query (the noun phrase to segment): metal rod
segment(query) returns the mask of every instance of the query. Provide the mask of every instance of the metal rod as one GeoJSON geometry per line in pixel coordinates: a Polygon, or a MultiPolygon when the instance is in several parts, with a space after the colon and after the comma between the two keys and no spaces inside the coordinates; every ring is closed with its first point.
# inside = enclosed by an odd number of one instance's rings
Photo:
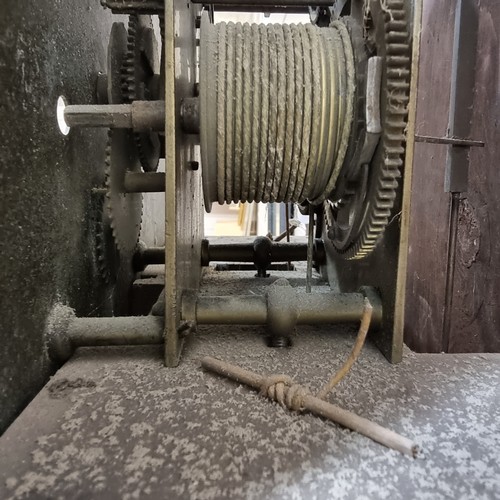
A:
{"type": "MultiPolygon", "coordinates": [[[[285,203],[285,208],[286,228],[286,239],[287,243],[290,243],[290,207],[289,203],[285,203]]],[[[290,270],[291,264],[290,260],[287,263],[287,269],[290,270]]]]}
{"type": "Polygon", "coordinates": [[[460,193],[452,193],[451,198],[449,230],[447,258],[446,278],[445,289],[445,308],[444,313],[441,351],[448,352],[450,347],[450,337],[454,287],[454,279],[455,271],[457,234],[460,197],[460,193]]]}
{"type": "Polygon", "coordinates": [[[468,139],[463,139],[452,137],[439,137],[419,135],[415,135],[415,142],[451,145],[461,147],[484,147],[485,143],[481,141],[474,140],[468,139]]]}
{"type": "Polygon", "coordinates": [[[69,127],[95,127],[118,128],[132,128],[132,116],[131,105],[127,104],[113,105],[93,105],[68,105],[64,111],[64,117],[69,127]]]}
{"type": "MultiPolygon", "coordinates": [[[[254,244],[251,243],[212,244],[208,240],[204,240],[202,246],[202,265],[207,266],[212,262],[251,262],[255,261],[254,244]]],[[[303,261],[307,260],[307,255],[308,245],[304,243],[291,242],[289,243],[279,243],[271,241],[270,258],[270,262],[274,262],[303,261]]],[[[313,258],[314,262],[321,264],[325,262],[326,257],[323,242],[319,239],[315,239],[313,246],[313,258]]]]}
{"type": "Polygon", "coordinates": [[[76,318],[69,324],[67,332],[67,337],[74,347],[87,346],[136,345],[159,344],[163,343],[163,318],[151,315],[149,316],[123,317],[101,318],[97,317],[91,318],[76,318]]]}
{"type": "Polygon", "coordinates": [[[148,265],[158,265],[165,264],[165,247],[152,247],[148,248],[142,245],[138,245],[138,248],[135,253],[133,257],[133,268],[135,272],[143,271],[148,265]]]}
{"type": "Polygon", "coordinates": [[[143,192],[165,192],[165,173],[161,172],[128,172],[125,174],[124,187],[126,193],[143,192]]]}
{"type": "Polygon", "coordinates": [[[311,291],[312,273],[313,255],[314,227],[314,213],[313,208],[309,205],[309,218],[308,233],[307,256],[307,260],[306,283],[306,292],[310,293],[311,291]]]}
{"type": "MultiPolygon", "coordinates": [[[[261,325],[267,324],[269,315],[268,304],[266,295],[244,295],[240,296],[197,296],[192,303],[187,300],[183,307],[182,320],[193,321],[199,324],[261,325]]],[[[364,295],[360,293],[339,293],[330,292],[310,294],[297,293],[294,308],[297,315],[296,324],[327,324],[353,322],[361,319],[364,309],[364,295]]],[[[380,323],[382,315],[380,301],[375,301],[373,319],[373,325],[380,323]]]]}
{"type": "Polygon", "coordinates": [[[135,101],[131,104],[101,104],[79,105],[66,105],[64,109],[64,119],[68,127],[92,127],[115,128],[126,128],[138,131],[149,131],[151,130],[160,131],[164,130],[165,118],[165,108],[164,101],[135,101]]]}
{"type": "Polygon", "coordinates": [[[196,302],[196,311],[195,321],[199,324],[230,324],[253,325],[266,324],[267,320],[267,301],[265,296],[261,295],[246,295],[244,296],[199,296],[196,302]]]}
{"type": "Polygon", "coordinates": [[[163,329],[164,322],[163,317],[153,316],[119,317],[88,317],[80,318],[76,317],[73,309],[57,303],[52,310],[45,335],[48,353],[51,358],[56,361],[65,361],[70,358],[77,347],[88,346],[142,345],[163,343],[163,329]]]}
{"type": "Polygon", "coordinates": [[[259,7],[257,6],[267,7],[300,6],[308,7],[309,6],[329,6],[332,4],[332,0],[316,0],[309,2],[302,0],[257,0],[253,3],[248,0],[190,0],[194,3],[215,5],[215,7],[220,6],[240,7],[245,6],[259,7]]]}
{"type": "Polygon", "coordinates": [[[280,5],[270,6],[248,5],[217,5],[213,7],[215,12],[240,12],[253,13],[253,12],[269,14],[277,13],[296,14],[308,14],[310,8],[306,5],[280,5]]]}
{"type": "Polygon", "coordinates": [[[164,12],[164,0],[129,0],[125,1],[121,0],[105,0],[104,4],[115,13],[126,14],[158,14],[164,12]]]}
{"type": "MultiPolygon", "coordinates": [[[[478,6],[476,0],[457,0],[455,10],[455,18],[451,76],[449,115],[447,135],[451,137],[465,138],[470,136],[474,105],[475,71],[477,49],[478,27],[478,6]]],[[[468,188],[469,156],[469,150],[463,147],[454,147],[457,145],[448,145],[445,174],[445,192],[466,192],[468,188]]]]}

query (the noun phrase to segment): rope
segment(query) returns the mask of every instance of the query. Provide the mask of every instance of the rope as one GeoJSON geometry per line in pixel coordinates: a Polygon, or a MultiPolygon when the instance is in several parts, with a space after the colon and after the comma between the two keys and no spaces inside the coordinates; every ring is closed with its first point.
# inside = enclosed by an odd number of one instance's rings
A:
{"type": "Polygon", "coordinates": [[[342,367],[334,374],[325,386],[321,389],[317,395],[318,399],[325,399],[327,396],[333,389],[348,373],[359,356],[364,345],[372,318],[373,308],[367,297],[365,297],[363,315],[361,321],[359,330],[352,351],[342,367]]]}
{"type": "Polygon", "coordinates": [[[207,91],[201,93],[200,107],[206,115],[206,134],[201,134],[202,153],[207,151],[203,174],[209,179],[204,187],[207,202],[301,202],[307,199],[314,204],[320,204],[332,191],[344,160],[353,117],[354,87],[354,58],[349,34],[344,24],[337,22],[327,28],[320,28],[310,25],[254,25],[228,22],[202,26],[202,38],[205,57],[200,63],[205,68],[200,73],[200,86],[207,91]]]}
{"type": "MultiPolygon", "coordinates": [[[[295,383],[289,376],[280,374],[264,377],[258,374],[229,363],[209,357],[204,357],[201,362],[202,367],[225,377],[260,390],[261,395],[265,396],[294,411],[301,411],[306,410],[337,423],[362,434],[377,442],[415,458],[419,451],[419,447],[411,440],[364,418],[325,401],[318,396],[314,396],[304,387],[295,383]]],[[[347,373],[359,354],[367,333],[372,314],[372,305],[366,300],[360,328],[354,347],[349,358],[340,370],[332,378],[320,392],[325,397],[331,390],[347,373]]]]}
{"type": "Polygon", "coordinates": [[[304,401],[306,396],[310,394],[309,390],[299,384],[296,384],[290,376],[277,374],[265,377],[261,385],[260,390],[261,395],[266,396],[284,406],[293,411],[300,411],[304,410],[304,401]]]}
{"type": "MultiPolygon", "coordinates": [[[[274,374],[264,378],[260,388],[260,394],[268,398],[293,411],[304,411],[304,399],[311,394],[307,388],[299,384],[295,383],[291,377],[281,374],[274,374]]],[[[348,373],[359,356],[366,339],[371,321],[373,310],[372,306],[366,297],[360,327],[353,348],[348,358],[343,365],[330,379],[317,394],[317,398],[324,400],[333,389],[348,373]]]]}

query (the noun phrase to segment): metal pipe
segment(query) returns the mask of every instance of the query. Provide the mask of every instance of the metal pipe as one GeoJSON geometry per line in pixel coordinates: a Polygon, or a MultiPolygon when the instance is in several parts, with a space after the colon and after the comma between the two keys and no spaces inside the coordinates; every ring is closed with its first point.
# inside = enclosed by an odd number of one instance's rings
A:
{"type": "Polygon", "coordinates": [[[124,189],[126,193],[143,192],[165,192],[165,173],[161,172],[126,172],[124,180],[124,189]]]}

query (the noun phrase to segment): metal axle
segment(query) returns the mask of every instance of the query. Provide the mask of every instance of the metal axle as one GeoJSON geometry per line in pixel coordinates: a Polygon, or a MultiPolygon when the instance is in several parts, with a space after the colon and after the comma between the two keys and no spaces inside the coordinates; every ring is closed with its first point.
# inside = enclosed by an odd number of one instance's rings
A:
{"type": "Polygon", "coordinates": [[[165,173],[161,172],[126,172],[124,180],[124,189],[126,193],[143,192],[165,192],[165,173]]]}
{"type": "Polygon", "coordinates": [[[90,346],[144,345],[163,343],[164,321],[162,317],[155,316],[109,317],[91,317],[79,318],[75,316],[73,309],[59,304],[54,307],[50,316],[46,333],[48,351],[51,358],[56,361],[64,361],[70,358],[77,347],[90,346]]]}
{"type": "Polygon", "coordinates": [[[165,105],[164,101],[135,101],[130,104],[103,104],[81,105],[66,105],[64,109],[64,120],[69,128],[74,127],[92,127],[115,128],[123,128],[132,129],[136,131],[163,131],[165,124],[165,105]]]}
{"type": "Polygon", "coordinates": [[[203,324],[256,325],[267,325],[272,335],[289,335],[296,325],[309,324],[309,325],[353,322],[361,319],[364,308],[364,300],[367,296],[373,307],[372,326],[380,326],[382,319],[382,301],[374,289],[367,287],[363,288],[360,293],[304,293],[292,287],[286,279],[280,278],[268,287],[268,292],[264,295],[224,296],[203,296],[191,294],[187,294],[183,297],[181,315],[182,319],[188,323],[203,324]]]}

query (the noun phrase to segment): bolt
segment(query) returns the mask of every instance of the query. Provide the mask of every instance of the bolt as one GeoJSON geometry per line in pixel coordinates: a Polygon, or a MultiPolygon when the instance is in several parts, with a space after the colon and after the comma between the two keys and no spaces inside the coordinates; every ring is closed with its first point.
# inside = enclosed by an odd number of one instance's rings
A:
{"type": "Polygon", "coordinates": [[[199,168],[199,162],[197,161],[188,161],[188,165],[189,169],[193,171],[197,171],[199,168]]]}
{"type": "Polygon", "coordinates": [[[291,347],[292,343],[291,338],[287,336],[275,335],[271,335],[267,337],[267,343],[268,347],[275,348],[286,348],[291,347]]]}

